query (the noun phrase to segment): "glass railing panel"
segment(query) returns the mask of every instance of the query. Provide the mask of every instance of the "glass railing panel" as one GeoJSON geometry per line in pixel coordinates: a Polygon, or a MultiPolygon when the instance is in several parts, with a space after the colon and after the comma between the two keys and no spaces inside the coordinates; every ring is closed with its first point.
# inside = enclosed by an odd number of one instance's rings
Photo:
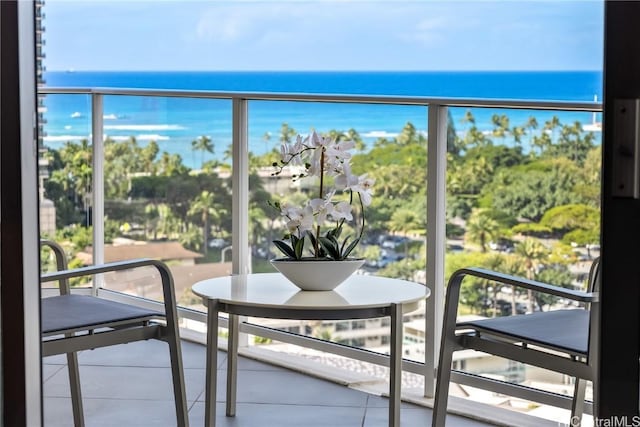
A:
{"type": "MultiPolygon", "coordinates": [[[[197,280],[230,273],[231,193],[230,185],[231,103],[225,100],[112,95],[103,97],[104,169],[104,257],[106,262],[146,257],[164,260],[170,267],[175,278],[176,297],[182,305],[198,305],[200,300],[192,295],[189,288],[197,280]]],[[[46,155],[53,159],[50,163],[50,177],[44,180],[45,196],[55,197],[55,178],[64,173],[67,193],[53,200],[59,222],[64,227],[56,232],[55,239],[68,246],[72,266],[93,263],[91,209],[83,204],[85,200],[91,200],[91,120],[90,97],[86,95],[49,95],[47,99],[46,155]],[[77,211],[86,213],[86,217],[71,214],[77,211]],[[66,208],[70,204],[76,208],[69,213],[66,208]]],[[[103,285],[107,288],[153,299],[161,299],[161,290],[158,280],[148,271],[105,274],[103,285]]]]}
{"type": "MultiPolygon", "coordinates": [[[[198,280],[231,274],[230,236],[231,232],[231,172],[229,155],[231,142],[231,102],[226,100],[140,96],[106,96],[104,104],[105,160],[105,261],[127,258],[149,257],[162,260],[168,264],[174,277],[176,297],[179,305],[203,309],[200,299],[191,294],[191,286],[198,280]]],[[[112,289],[154,299],[162,297],[156,280],[153,285],[141,282],[141,278],[126,280],[105,281],[105,285],[112,289]]]]}
{"type": "MultiPolygon", "coordinates": [[[[422,106],[266,101],[252,101],[249,105],[249,141],[251,161],[250,242],[252,250],[252,272],[275,272],[268,260],[283,256],[272,241],[282,239],[287,232],[285,221],[279,210],[270,205],[269,201],[301,208],[308,200],[319,197],[319,180],[310,177],[299,179],[294,176],[305,169],[286,168],[280,175],[272,175],[281,159],[282,142],[295,143],[298,134],[304,138],[314,131],[321,135],[355,142],[350,163],[354,175],[366,175],[374,180],[372,204],[365,208],[366,219],[364,236],[351,256],[365,258],[365,263],[355,274],[388,276],[425,283],[426,248],[426,148],[427,108],[422,106]]],[[[250,319],[254,323],[385,354],[389,353],[389,318],[306,322],[274,319],[250,319]]],[[[414,324],[422,324],[422,333],[406,334],[404,357],[424,361],[424,312],[424,308],[405,316],[405,332],[414,324]]],[[[255,344],[287,352],[309,355],[309,350],[256,338],[255,344]]],[[[343,230],[344,236],[359,234],[358,226],[343,230]]],[[[308,245],[304,255],[313,256],[308,245]]],[[[361,214],[355,208],[354,216],[361,214]]],[[[327,224],[322,233],[331,227],[327,224]]]]}
{"type": "MultiPolygon", "coordinates": [[[[447,164],[447,227],[446,280],[458,268],[472,266],[485,268],[570,288],[586,290],[586,282],[590,266],[600,251],[601,149],[602,127],[600,115],[588,112],[450,108],[451,141],[447,164]]],[[[563,299],[519,290],[482,280],[467,279],[462,284],[458,318],[492,317],[568,308],[584,308],[563,299]]],[[[460,352],[455,364],[457,369],[490,377],[531,385],[544,390],[562,392],[570,385],[564,376],[477,352],[460,352]]]]}
{"type": "MultiPolygon", "coordinates": [[[[42,97],[43,106],[41,109],[44,120],[38,153],[39,171],[39,204],[40,234],[42,238],[54,240],[61,244],[68,255],[70,268],[92,263],[80,254],[93,242],[92,217],[93,202],[92,181],[91,101],[90,96],[85,94],[51,94],[42,97]]],[[[55,262],[48,250],[44,249],[41,257],[42,271],[50,271],[55,268],[55,262]]],[[[86,284],[87,280],[75,280],[70,284],[75,285],[86,284]]]]}

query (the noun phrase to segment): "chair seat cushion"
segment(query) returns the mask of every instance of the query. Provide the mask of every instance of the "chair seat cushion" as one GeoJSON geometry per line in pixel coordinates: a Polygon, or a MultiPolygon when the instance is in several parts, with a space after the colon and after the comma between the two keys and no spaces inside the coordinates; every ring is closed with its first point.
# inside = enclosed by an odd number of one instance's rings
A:
{"type": "Polygon", "coordinates": [[[520,341],[542,346],[548,348],[560,350],[575,354],[587,354],[588,350],[589,316],[589,311],[582,309],[570,309],[511,316],[499,317],[488,319],[460,322],[456,324],[458,329],[470,328],[483,332],[494,333],[500,335],[513,337],[520,341]]]}
{"type": "Polygon", "coordinates": [[[59,333],[89,329],[96,327],[102,327],[128,321],[152,319],[153,318],[164,317],[164,313],[157,311],[134,306],[96,297],[83,295],[62,295],[41,299],[41,313],[42,333],[50,335],[54,333],[59,333]]]}

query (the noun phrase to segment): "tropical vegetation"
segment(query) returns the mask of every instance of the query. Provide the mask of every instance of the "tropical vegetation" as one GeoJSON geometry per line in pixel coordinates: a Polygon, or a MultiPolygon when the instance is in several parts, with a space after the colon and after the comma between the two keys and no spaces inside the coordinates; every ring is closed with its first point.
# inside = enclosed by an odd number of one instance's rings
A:
{"type": "MultiPolygon", "coordinates": [[[[450,118],[447,145],[447,238],[462,250],[450,251],[446,258],[447,276],[458,267],[476,265],[571,287],[577,280],[569,268],[581,260],[576,248],[599,244],[600,174],[601,148],[592,132],[585,132],[579,122],[563,124],[556,116],[540,125],[533,115],[522,125],[513,125],[507,115],[494,114],[492,132],[480,131],[470,109],[460,124],[450,118]]],[[[162,152],[155,141],[142,146],[133,136],[125,141],[105,140],[105,242],[122,236],[145,241],[172,240],[181,242],[184,247],[205,254],[205,262],[220,256],[220,250],[209,246],[211,239],[229,239],[232,225],[229,150],[219,160],[204,162],[205,153],[214,153],[214,142],[207,136],[197,136],[191,149],[202,154],[203,167],[196,171],[186,166],[179,155],[162,152]]],[[[353,175],[366,174],[376,182],[375,196],[367,208],[367,230],[353,254],[367,258],[367,268],[376,274],[420,280],[426,266],[426,223],[427,137],[410,122],[394,137],[383,137],[367,142],[353,129],[328,131],[322,135],[354,141],[355,151],[350,161],[353,175]]],[[[49,177],[44,183],[44,196],[56,206],[56,240],[66,242],[71,256],[91,243],[91,147],[86,139],[47,150],[49,177]]],[[[284,195],[284,203],[299,204],[308,199],[308,188],[275,178],[264,167],[280,160],[279,143],[291,143],[298,132],[285,123],[271,151],[261,155],[250,154],[250,235],[255,270],[263,269],[273,255],[271,242],[282,235],[286,228],[278,213],[267,204],[284,195]]],[[[461,298],[471,311],[486,314],[499,314],[498,293],[504,291],[479,280],[464,285],[461,298]]],[[[512,291],[511,311],[516,309],[516,299],[526,298],[530,309],[543,309],[555,300],[534,295],[517,295],[512,291]]],[[[264,135],[268,144],[272,136],[264,135]]]]}

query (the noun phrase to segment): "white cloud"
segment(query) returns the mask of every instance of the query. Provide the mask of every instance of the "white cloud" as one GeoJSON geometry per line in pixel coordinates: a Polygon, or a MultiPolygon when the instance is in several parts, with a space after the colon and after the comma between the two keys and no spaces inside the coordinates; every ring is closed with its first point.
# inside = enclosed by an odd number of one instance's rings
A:
{"type": "Polygon", "coordinates": [[[233,42],[243,40],[249,40],[256,41],[276,30],[276,33],[290,33],[289,27],[296,26],[297,20],[308,18],[304,11],[300,10],[305,4],[299,5],[279,2],[275,3],[257,2],[259,3],[237,2],[239,3],[215,5],[207,9],[198,20],[196,27],[196,34],[198,39],[208,42],[233,42]]]}
{"type": "Polygon", "coordinates": [[[210,9],[200,18],[196,26],[196,31],[197,39],[208,41],[234,41],[246,36],[250,27],[247,26],[247,19],[240,16],[234,16],[219,9],[210,9]]]}
{"type": "Polygon", "coordinates": [[[602,13],[593,12],[599,4],[592,1],[530,1],[484,0],[478,1],[410,0],[233,0],[160,0],[153,3],[149,0],[73,1],[52,0],[47,5],[47,68],[52,69],[206,69],[312,69],[320,66],[329,69],[475,69],[508,67],[559,68],[550,58],[561,58],[569,69],[571,61],[581,64],[601,53],[602,13]]]}
{"type": "Polygon", "coordinates": [[[439,17],[435,18],[431,18],[423,19],[417,22],[411,31],[401,32],[398,37],[401,40],[411,42],[418,42],[425,45],[432,45],[445,39],[445,30],[447,29],[448,25],[447,19],[439,17]]]}

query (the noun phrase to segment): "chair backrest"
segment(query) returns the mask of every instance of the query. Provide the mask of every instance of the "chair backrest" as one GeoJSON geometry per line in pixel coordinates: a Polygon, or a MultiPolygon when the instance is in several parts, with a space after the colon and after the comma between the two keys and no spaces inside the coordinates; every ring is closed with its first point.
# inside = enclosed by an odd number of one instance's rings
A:
{"type": "MultiPolygon", "coordinates": [[[[68,265],[65,252],[61,245],[56,242],[50,240],[42,239],[40,241],[40,247],[48,247],[52,252],[55,258],[56,264],[56,270],[59,271],[67,270],[68,265]]],[[[59,285],[60,294],[65,295],[70,293],[70,287],[68,279],[61,279],[58,281],[59,285]]]]}
{"type": "Polygon", "coordinates": [[[600,259],[598,256],[593,262],[590,268],[587,284],[587,292],[599,292],[600,288],[600,259]]]}
{"type": "MultiPolygon", "coordinates": [[[[594,302],[589,305],[590,313],[590,318],[588,340],[588,364],[594,368],[598,362],[599,332],[600,316],[600,311],[599,294],[594,302]]],[[[600,256],[593,261],[590,269],[588,279],[588,287],[587,291],[598,294],[601,288],[601,263],[600,256]]]]}

